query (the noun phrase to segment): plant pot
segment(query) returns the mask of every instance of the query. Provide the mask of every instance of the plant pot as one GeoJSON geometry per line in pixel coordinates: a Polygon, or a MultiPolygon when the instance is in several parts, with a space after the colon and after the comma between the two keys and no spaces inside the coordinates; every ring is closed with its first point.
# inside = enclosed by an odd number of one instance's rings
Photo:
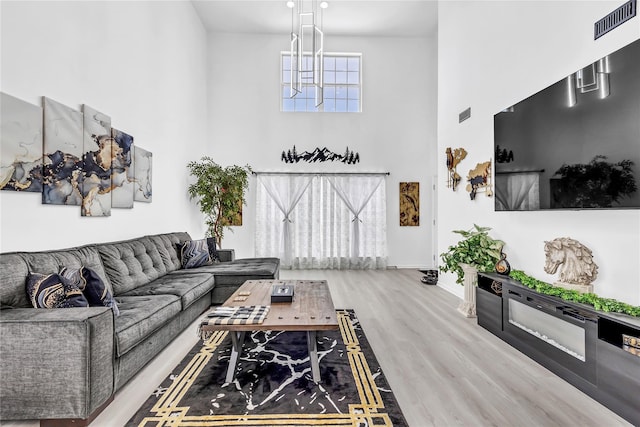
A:
{"type": "Polygon", "coordinates": [[[477,277],[478,271],[476,267],[472,265],[460,263],[460,266],[464,272],[464,299],[458,307],[458,311],[468,318],[472,318],[476,317],[476,299],[475,288],[477,284],[477,277]]]}

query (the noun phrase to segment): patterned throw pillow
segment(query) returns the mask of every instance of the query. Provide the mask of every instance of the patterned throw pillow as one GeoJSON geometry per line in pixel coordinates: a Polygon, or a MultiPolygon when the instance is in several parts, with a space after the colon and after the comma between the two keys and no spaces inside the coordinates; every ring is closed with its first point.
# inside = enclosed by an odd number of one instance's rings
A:
{"type": "Polygon", "coordinates": [[[115,316],[119,316],[119,310],[116,301],[111,292],[99,275],[92,269],[85,267],[78,269],[63,267],[59,274],[70,281],[69,282],[78,287],[82,292],[88,301],[89,306],[104,306],[112,308],[115,316]]]}
{"type": "Polygon", "coordinates": [[[81,307],[88,307],[89,303],[80,289],[62,276],[58,274],[49,274],[31,273],[27,278],[26,288],[27,294],[34,308],[58,308],[81,307]]]}
{"type": "Polygon", "coordinates": [[[182,268],[184,269],[200,267],[200,266],[212,264],[215,258],[211,255],[213,251],[217,257],[217,252],[215,252],[215,238],[207,238],[205,239],[186,241],[179,246],[179,250],[182,268]]]}

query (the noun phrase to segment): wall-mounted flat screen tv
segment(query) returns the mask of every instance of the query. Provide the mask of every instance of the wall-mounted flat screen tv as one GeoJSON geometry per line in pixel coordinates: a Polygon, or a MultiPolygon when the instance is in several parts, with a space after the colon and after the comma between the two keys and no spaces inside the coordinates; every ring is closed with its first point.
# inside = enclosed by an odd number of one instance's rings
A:
{"type": "Polygon", "coordinates": [[[640,209],[640,39],[577,71],[526,99],[494,115],[495,179],[495,209],[507,211],[557,209],[640,209]]]}

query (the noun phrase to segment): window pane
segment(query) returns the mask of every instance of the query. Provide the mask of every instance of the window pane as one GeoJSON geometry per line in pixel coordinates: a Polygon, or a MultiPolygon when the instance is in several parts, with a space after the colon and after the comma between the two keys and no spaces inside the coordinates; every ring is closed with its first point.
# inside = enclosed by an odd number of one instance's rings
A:
{"type": "Polygon", "coordinates": [[[336,83],[335,82],[335,72],[332,71],[328,72],[325,69],[324,78],[324,82],[330,84],[336,83]]]}
{"type": "Polygon", "coordinates": [[[331,70],[335,70],[335,57],[331,57],[325,56],[324,59],[324,65],[325,71],[328,70],[333,71],[331,70]]]}
{"type": "Polygon", "coordinates": [[[356,100],[349,100],[347,101],[348,105],[348,112],[358,112],[359,110],[359,102],[356,100]]]}
{"type": "Polygon", "coordinates": [[[347,88],[342,86],[337,86],[335,89],[335,98],[338,99],[346,99],[347,97],[347,88]]]}
{"type": "Polygon", "coordinates": [[[336,100],[325,97],[323,106],[325,112],[335,112],[335,101],[336,100]]]}
{"type": "Polygon", "coordinates": [[[359,82],[359,73],[357,72],[348,72],[348,81],[346,81],[350,84],[358,84],[359,82]]]}
{"type": "Polygon", "coordinates": [[[339,71],[347,71],[347,58],[343,57],[336,57],[336,70],[339,71]]]}
{"type": "Polygon", "coordinates": [[[346,112],[347,110],[347,101],[345,100],[336,100],[336,106],[335,108],[336,112],[346,112]]]}
{"type": "Polygon", "coordinates": [[[296,97],[294,100],[295,104],[295,111],[306,111],[306,101],[304,98],[300,98],[296,97]]]}
{"type": "Polygon", "coordinates": [[[347,83],[347,73],[345,72],[336,72],[336,83],[340,84],[341,83],[347,83]]]}
{"type": "Polygon", "coordinates": [[[287,99],[283,99],[282,107],[282,111],[289,112],[294,111],[294,100],[290,98],[285,98],[287,99]]]}
{"type": "Polygon", "coordinates": [[[360,89],[357,87],[353,87],[351,86],[347,88],[347,92],[348,94],[347,98],[352,99],[358,100],[360,96],[360,89]]]}
{"type": "Polygon", "coordinates": [[[324,89],[324,97],[325,99],[330,98],[335,98],[335,87],[331,86],[325,86],[324,89]]]}
{"type": "Polygon", "coordinates": [[[348,60],[348,70],[351,71],[359,71],[360,69],[360,58],[358,57],[349,57],[348,60]]]}
{"type": "Polygon", "coordinates": [[[290,83],[290,70],[283,70],[282,73],[282,82],[285,83],[290,83]]]}
{"type": "Polygon", "coordinates": [[[285,54],[283,54],[282,57],[282,69],[285,70],[289,70],[291,69],[290,66],[291,65],[290,56],[285,54]]]}

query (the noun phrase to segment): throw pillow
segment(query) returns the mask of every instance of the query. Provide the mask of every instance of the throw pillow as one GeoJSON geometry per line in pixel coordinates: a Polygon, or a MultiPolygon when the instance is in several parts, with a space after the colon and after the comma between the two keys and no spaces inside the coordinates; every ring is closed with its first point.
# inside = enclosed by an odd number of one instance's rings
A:
{"type": "Polygon", "coordinates": [[[214,245],[215,239],[211,238],[195,240],[186,241],[181,244],[179,252],[180,252],[181,265],[183,269],[196,268],[205,265],[210,265],[213,261],[210,251],[211,242],[212,240],[214,245]]]}
{"type": "Polygon", "coordinates": [[[63,267],[60,272],[60,275],[67,279],[81,290],[88,301],[89,306],[104,306],[112,308],[115,316],[119,316],[119,310],[116,301],[111,292],[99,275],[92,269],[85,267],[78,269],[63,267]]]}
{"type": "Polygon", "coordinates": [[[36,308],[58,308],[81,307],[88,307],[89,303],[80,289],[65,278],[58,274],[50,274],[30,273],[27,278],[26,288],[27,294],[32,304],[36,308]]]}

